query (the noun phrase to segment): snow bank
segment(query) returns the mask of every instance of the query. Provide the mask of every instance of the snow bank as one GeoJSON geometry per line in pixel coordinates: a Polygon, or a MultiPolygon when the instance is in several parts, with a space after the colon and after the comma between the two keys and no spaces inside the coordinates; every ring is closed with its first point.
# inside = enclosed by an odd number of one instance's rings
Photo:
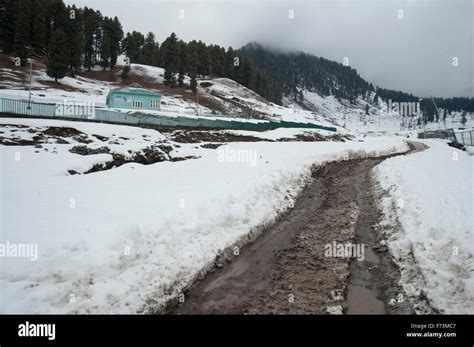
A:
{"type": "Polygon", "coordinates": [[[388,194],[383,199],[383,210],[385,220],[382,226],[386,231],[389,247],[402,269],[402,284],[408,295],[419,296],[423,290],[433,305],[446,313],[461,313],[472,314],[474,310],[474,274],[472,270],[474,261],[473,186],[473,178],[474,158],[459,150],[449,147],[444,141],[425,141],[431,148],[409,156],[395,157],[384,161],[373,170],[381,186],[388,194]],[[415,276],[414,265],[409,263],[410,251],[421,271],[421,276],[415,276]],[[398,220],[400,229],[396,224],[398,220]]]}
{"type": "MultiPolygon", "coordinates": [[[[125,313],[146,312],[161,305],[169,298],[177,295],[199,271],[213,262],[219,251],[232,245],[256,227],[273,222],[280,211],[288,208],[310,176],[312,164],[342,158],[347,150],[380,153],[407,150],[406,144],[399,138],[368,138],[364,142],[272,143],[234,143],[216,149],[195,149],[202,158],[177,162],[162,162],[152,165],[126,164],[114,169],[85,175],[68,176],[65,172],[66,167],[82,164],[84,160],[94,160],[95,156],[82,157],[67,152],[68,145],[44,144],[56,147],[57,154],[24,146],[1,146],[1,242],[37,244],[39,257],[35,262],[25,258],[3,258],[0,278],[0,311],[4,313],[125,313]],[[21,153],[21,160],[15,160],[17,152],[21,153]]],[[[120,126],[94,124],[94,134],[118,133],[120,126]]],[[[134,128],[145,133],[151,130],[134,128]]],[[[29,120],[15,120],[27,124],[29,120]]]]}

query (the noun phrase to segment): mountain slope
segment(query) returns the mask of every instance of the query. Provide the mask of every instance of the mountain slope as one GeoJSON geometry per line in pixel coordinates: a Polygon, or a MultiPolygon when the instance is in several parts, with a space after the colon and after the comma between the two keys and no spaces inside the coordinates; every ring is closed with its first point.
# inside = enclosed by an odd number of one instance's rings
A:
{"type": "Polygon", "coordinates": [[[250,43],[240,49],[239,52],[248,58],[270,77],[278,82],[284,94],[291,96],[296,100],[300,97],[299,90],[302,89],[318,93],[319,95],[326,96],[332,95],[343,98],[352,100],[359,95],[363,95],[369,90],[374,90],[373,86],[359,76],[356,70],[342,64],[301,52],[284,54],[264,47],[256,43],[250,43]]]}
{"type": "Polygon", "coordinates": [[[249,60],[279,85],[283,93],[283,101],[286,105],[296,103],[303,108],[320,113],[324,116],[332,117],[337,116],[333,112],[335,108],[339,111],[335,113],[343,113],[344,123],[347,117],[358,117],[364,122],[370,121],[369,108],[378,112],[370,112],[377,117],[384,116],[383,110],[387,111],[389,99],[393,102],[419,102],[423,115],[419,115],[421,121],[436,122],[449,118],[465,112],[474,113],[474,98],[461,97],[453,98],[421,98],[405,92],[376,87],[358,75],[356,70],[343,64],[302,52],[282,52],[254,42],[243,46],[238,52],[249,60]]]}
{"type": "MultiPolygon", "coordinates": [[[[106,107],[105,100],[109,91],[113,88],[134,83],[139,83],[145,87],[159,90],[163,93],[161,113],[172,115],[182,114],[196,115],[197,99],[190,91],[176,87],[172,88],[164,84],[164,68],[132,63],[130,72],[126,80],[120,77],[123,59],[119,59],[117,67],[111,72],[93,71],[80,73],[75,77],[67,76],[56,85],[46,74],[46,68],[43,62],[39,60],[34,60],[32,79],[32,100],[38,102],[83,102],[93,103],[98,107],[106,107]]],[[[298,110],[292,107],[280,106],[265,99],[255,92],[228,78],[203,78],[197,80],[199,95],[199,116],[237,116],[247,118],[256,118],[317,123],[321,125],[334,126],[332,121],[311,111],[305,110],[298,110]]],[[[29,69],[25,67],[15,67],[8,54],[0,54],[0,97],[28,99],[29,69]]],[[[184,76],[184,82],[189,84],[189,76],[184,76]]]]}

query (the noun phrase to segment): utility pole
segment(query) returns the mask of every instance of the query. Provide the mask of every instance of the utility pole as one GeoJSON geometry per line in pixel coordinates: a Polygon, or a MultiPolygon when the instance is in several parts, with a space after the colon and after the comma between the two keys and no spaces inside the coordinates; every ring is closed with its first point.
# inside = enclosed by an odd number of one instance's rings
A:
{"type": "Polygon", "coordinates": [[[30,65],[29,82],[29,100],[27,109],[30,110],[31,110],[31,96],[32,78],[32,60],[31,57],[28,61],[30,65]]]}

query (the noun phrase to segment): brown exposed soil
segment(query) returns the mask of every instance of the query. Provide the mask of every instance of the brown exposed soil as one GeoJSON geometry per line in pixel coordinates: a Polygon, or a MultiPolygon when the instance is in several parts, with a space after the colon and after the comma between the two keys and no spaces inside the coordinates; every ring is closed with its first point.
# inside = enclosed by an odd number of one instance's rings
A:
{"type": "MultiPolygon", "coordinates": [[[[0,137],[0,144],[7,146],[28,146],[37,145],[49,142],[52,138],[57,144],[67,144],[71,143],[66,139],[72,139],[78,142],[86,144],[93,142],[86,134],[81,132],[74,128],[66,127],[56,127],[52,126],[47,128],[44,130],[29,129],[28,132],[36,134],[29,140],[18,138],[6,138],[0,137]]],[[[10,128],[24,128],[26,126],[5,124],[1,126],[6,126],[10,128]]],[[[11,130],[11,132],[15,132],[15,130],[11,130]]]]}
{"type": "Polygon", "coordinates": [[[291,138],[282,138],[277,141],[284,142],[314,142],[323,141],[344,142],[347,140],[351,140],[350,136],[340,134],[336,134],[325,136],[316,132],[312,132],[306,131],[301,134],[298,134],[291,138]]]}
{"type": "MultiPolygon", "coordinates": [[[[129,156],[125,156],[121,154],[111,153],[113,159],[109,161],[99,164],[95,164],[92,168],[85,172],[85,174],[94,173],[94,172],[103,171],[118,167],[128,163],[137,163],[145,165],[149,165],[155,163],[169,160],[168,155],[157,147],[152,146],[145,149],[139,153],[134,153],[129,156]]],[[[110,151],[107,147],[103,147],[98,149],[92,150],[90,154],[106,153],[110,153],[110,151]]],[[[74,147],[70,150],[73,151],[75,147],[74,147]]]]}
{"type": "Polygon", "coordinates": [[[167,311],[178,314],[299,314],[356,313],[412,313],[413,309],[407,301],[388,306],[389,300],[404,291],[398,286],[399,272],[387,250],[379,247],[377,238],[371,226],[381,220],[381,216],[374,202],[370,170],[387,157],[380,157],[333,162],[315,169],[313,173],[314,180],[303,192],[295,204],[293,209],[267,230],[254,242],[242,249],[231,262],[225,263],[221,257],[216,262],[215,270],[193,285],[185,293],[184,303],[175,302],[167,311]],[[327,245],[334,243],[341,244],[364,244],[365,257],[360,261],[353,257],[327,256],[327,245]]]}
{"type": "Polygon", "coordinates": [[[211,142],[248,142],[271,141],[269,140],[260,138],[252,136],[239,135],[216,131],[188,130],[178,130],[170,134],[170,137],[175,141],[181,143],[188,143],[211,142]]]}

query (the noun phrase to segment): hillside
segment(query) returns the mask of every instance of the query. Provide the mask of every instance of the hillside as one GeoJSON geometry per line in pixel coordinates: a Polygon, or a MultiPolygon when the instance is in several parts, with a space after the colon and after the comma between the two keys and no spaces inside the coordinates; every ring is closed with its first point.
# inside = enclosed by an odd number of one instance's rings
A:
{"type": "MultiPolygon", "coordinates": [[[[123,67],[123,59],[120,59],[115,69],[111,72],[97,71],[85,71],[78,73],[76,77],[66,76],[57,85],[47,76],[45,64],[40,60],[34,60],[32,78],[32,100],[40,102],[63,102],[64,100],[94,103],[98,107],[106,107],[105,99],[110,89],[120,86],[138,83],[145,87],[159,90],[163,92],[161,112],[169,114],[179,114],[196,115],[196,96],[183,88],[169,87],[164,84],[164,68],[138,64],[132,64],[130,73],[126,79],[121,78],[120,73],[123,67]]],[[[292,107],[281,106],[268,101],[249,89],[232,80],[225,78],[202,78],[198,80],[199,102],[199,114],[203,116],[235,116],[292,121],[314,122],[323,125],[334,125],[334,122],[311,111],[305,110],[298,110],[292,107]]],[[[13,63],[10,55],[0,54],[0,96],[11,98],[28,98],[29,77],[29,69],[25,67],[16,67],[13,63]]],[[[184,82],[189,84],[189,77],[185,76],[184,82]]]]}
{"type": "MultiPolygon", "coordinates": [[[[325,125],[336,125],[340,131],[356,133],[381,132],[390,134],[400,131],[401,116],[394,112],[388,112],[387,105],[381,99],[374,101],[375,93],[371,93],[368,101],[359,96],[352,101],[332,95],[325,96],[315,91],[300,89],[303,99],[298,102],[287,96],[283,98],[283,106],[270,102],[251,90],[228,78],[210,78],[198,78],[199,102],[199,114],[211,116],[232,116],[307,122],[325,125]]],[[[126,79],[120,77],[123,66],[123,56],[121,56],[116,67],[111,71],[96,70],[79,72],[76,77],[66,76],[57,84],[47,75],[45,63],[38,59],[34,60],[32,79],[32,100],[40,102],[63,102],[64,100],[94,103],[98,107],[106,107],[105,98],[110,89],[120,86],[138,83],[148,88],[157,89],[163,92],[162,113],[171,114],[196,115],[196,97],[189,90],[164,85],[164,68],[132,63],[131,71],[126,79]]],[[[28,99],[29,75],[28,67],[15,67],[10,55],[0,53],[0,97],[28,99]]],[[[446,127],[461,128],[461,112],[453,112],[447,118],[446,127]]],[[[427,123],[427,129],[436,129],[445,127],[441,122],[427,123]]],[[[474,122],[472,114],[468,114],[468,126],[474,122]]],[[[185,75],[184,82],[189,84],[189,77],[185,75]]]]}
{"type": "Polygon", "coordinates": [[[358,75],[356,70],[348,66],[332,61],[301,52],[281,53],[265,47],[257,43],[249,43],[240,49],[239,52],[249,59],[274,80],[277,81],[284,94],[291,97],[295,100],[301,101],[300,89],[315,92],[323,96],[333,95],[337,97],[353,100],[356,96],[364,94],[369,90],[374,90],[374,87],[358,75]]]}
{"type": "Polygon", "coordinates": [[[385,130],[399,130],[401,119],[396,113],[390,114],[388,107],[389,100],[402,103],[419,102],[423,115],[419,123],[427,122],[427,128],[436,128],[444,117],[447,124],[458,123],[463,112],[467,112],[469,121],[474,113],[474,98],[461,97],[453,98],[421,98],[402,91],[396,91],[375,86],[362,78],[355,69],[348,66],[303,52],[284,52],[253,42],[241,48],[238,52],[248,59],[273,80],[277,82],[283,93],[283,105],[298,104],[301,108],[313,111],[324,116],[337,120],[343,124],[351,123],[350,128],[364,126],[368,124],[387,125],[387,120],[393,124],[388,127],[381,127],[385,130]],[[362,124],[356,125],[357,119],[362,124]]]}

